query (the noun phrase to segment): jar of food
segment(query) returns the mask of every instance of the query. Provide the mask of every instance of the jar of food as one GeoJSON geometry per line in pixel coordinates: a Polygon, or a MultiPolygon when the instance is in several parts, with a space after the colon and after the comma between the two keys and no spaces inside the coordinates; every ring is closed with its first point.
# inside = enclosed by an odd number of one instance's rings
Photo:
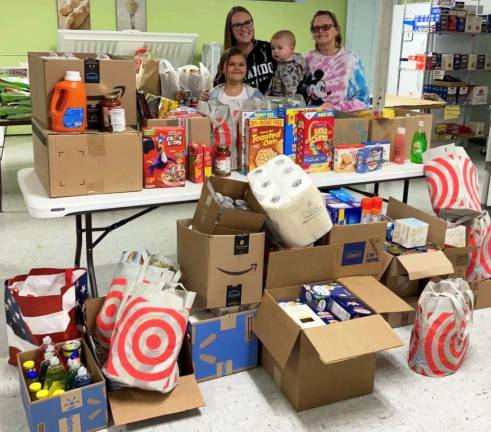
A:
{"type": "Polygon", "coordinates": [[[225,146],[219,146],[215,152],[214,167],[214,174],[217,176],[231,176],[231,153],[229,147],[225,146]]]}
{"type": "Polygon", "coordinates": [[[108,132],[112,132],[113,130],[111,120],[111,110],[117,108],[121,108],[122,104],[117,94],[109,94],[104,96],[101,104],[102,108],[103,131],[108,132]]]}

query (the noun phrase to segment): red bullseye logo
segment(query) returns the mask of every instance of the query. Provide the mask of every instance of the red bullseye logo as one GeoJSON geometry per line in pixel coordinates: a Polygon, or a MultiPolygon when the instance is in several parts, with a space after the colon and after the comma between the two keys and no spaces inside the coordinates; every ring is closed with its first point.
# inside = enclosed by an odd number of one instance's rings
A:
{"type": "Polygon", "coordinates": [[[112,335],[119,308],[123,299],[123,292],[127,284],[127,279],[123,278],[113,279],[110,291],[106,297],[102,308],[96,319],[96,327],[99,340],[103,343],[108,346],[112,335]]]}

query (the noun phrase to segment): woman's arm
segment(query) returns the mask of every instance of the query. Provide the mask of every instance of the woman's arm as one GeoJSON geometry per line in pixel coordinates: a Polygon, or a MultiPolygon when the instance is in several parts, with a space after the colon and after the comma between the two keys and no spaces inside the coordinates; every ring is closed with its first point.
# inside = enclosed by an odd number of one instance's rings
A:
{"type": "Polygon", "coordinates": [[[356,57],[348,82],[347,95],[345,99],[340,101],[337,108],[342,111],[359,111],[365,109],[369,106],[369,91],[363,67],[360,59],[356,57]]]}

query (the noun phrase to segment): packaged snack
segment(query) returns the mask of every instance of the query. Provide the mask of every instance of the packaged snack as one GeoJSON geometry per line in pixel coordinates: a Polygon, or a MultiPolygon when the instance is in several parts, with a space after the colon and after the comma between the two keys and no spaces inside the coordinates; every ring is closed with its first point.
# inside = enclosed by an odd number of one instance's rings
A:
{"type": "Polygon", "coordinates": [[[382,153],[382,166],[386,166],[389,165],[391,152],[391,142],[387,140],[384,140],[380,141],[367,141],[364,146],[378,146],[382,147],[383,152],[382,153]]]}
{"type": "Polygon", "coordinates": [[[144,184],[145,188],[157,188],[180,187],[185,185],[186,171],[186,162],[185,153],[186,149],[185,130],[181,127],[152,127],[143,129],[143,152],[144,174],[144,184]]]}
{"type": "Polygon", "coordinates": [[[382,168],[383,160],[383,147],[376,145],[370,145],[358,151],[358,155],[356,167],[356,173],[362,173],[373,172],[382,168]]]}
{"type": "Polygon", "coordinates": [[[188,152],[188,164],[189,180],[194,183],[204,183],[204,169],[203,150],[203,146],[196,144],[190,144],[188,152]]]}
{"type": "Polygon", "coordinates": [[[303,304],[307,304],[311,309],[317,313],[322,312],[327,310],[327,305],[330,296],[333,289],[340,286],[335,282],[324,282],[326,283],[309,284],[305,284],[302,288],[300,300],[303,304]]]}
{"type": "Polygon", "coordinates": [[[340,320],[343,321],[366,316],[372,315],[373,313],[369,308],[347,290],[341,286],[339,286],[332,290],[327,306],[327,310],[340,320]]]}
{"type": "Polygon", "coordinates": [[[246,138],[245,161],[245,174],[260,166],[276,156],[283,153],[283,131],[284,123],[283,119],[276,118],[274,119],[248,119],[246,123],[246,138]]]}
{"type": "Polygon", "coordinates": [[[412,248],[421,247],[426,245],[429,227],[429,224],[418,219],[414,218],[407,218],[403,219],[399,219],[395,220],[392,241],[406,248],[412,248]]]}
{"type": "Polygon", "coordinates": [[[204,177],[210,177],[212,174],[212,165],[213,161],[212,148],[211,146],[202,146],[203,148],[203,167],[204,177]]]}
{"type": "Polygon", "coordinates": [[[297,134],[296,163],[302,167],[307,173],[326,172],[330,170],[332,151],[334,120],[334,116],[332,112],[299,112],[297,116],[297,134]]]}
{"type": "Polygon", "coordinates": [[[359,150],[364,148],[364,145],[358,144],[360,145],[338,145],[334,147],[333,166],[333,170],[336,172],[354,172],[356,167],[357,157],[359,150]]]}
{"type": "Polygon", "coordinates": [[[341,196],[331,193],[324,194],[327,209],[329,213],[333,224],[345,225],[346,224],[356,224],[361,222],[361,215],[362,211],[360,201],[345,199],[341,196]]]}

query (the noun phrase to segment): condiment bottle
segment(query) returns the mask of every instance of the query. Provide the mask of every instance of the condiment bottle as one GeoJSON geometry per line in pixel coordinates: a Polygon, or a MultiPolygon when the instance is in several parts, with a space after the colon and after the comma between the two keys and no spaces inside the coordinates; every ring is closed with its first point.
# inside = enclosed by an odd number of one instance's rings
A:
{"type": "Polygon", "coordinates": [[[231,176],[231,153],[229,147],[220,145],[217,149],[215,153],[214,166],[214,174],[217,176],[231,176]]]}
{"type": "Polygon", "coordinates": [[[393,162],[399,164],[404,164],[406,157],[406,129],[403,127],[398,127],[397,132],[394,143],[394,155],[393,162]]]}
{"type": "Polygon", "coordinates": [[[120,108],[122,105],[119,99],[117,94],[109,94],[104,96],[101,105],[102,109],[102,113],[103,131],[108,132],[112,132],[113,130],[111,119],[111,110],[113,109],[120,108]]]}

